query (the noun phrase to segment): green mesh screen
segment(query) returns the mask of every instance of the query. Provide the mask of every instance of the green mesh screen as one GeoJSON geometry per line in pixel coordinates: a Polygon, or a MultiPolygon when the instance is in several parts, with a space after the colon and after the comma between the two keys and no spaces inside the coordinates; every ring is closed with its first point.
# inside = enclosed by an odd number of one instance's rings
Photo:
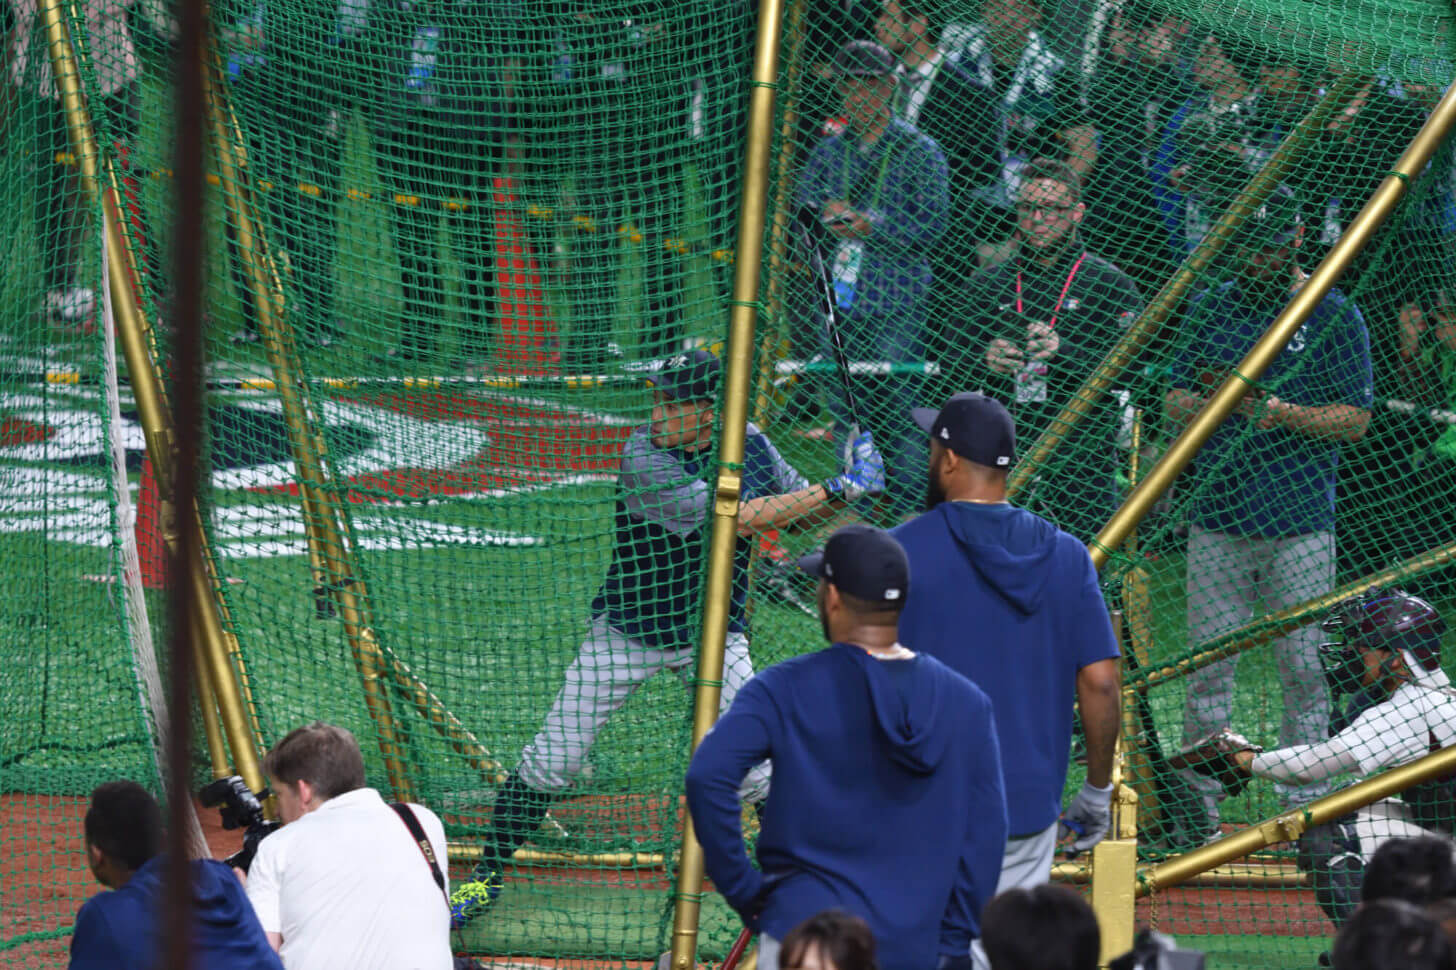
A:
{"type": "MultiPolygon", "coordinates": [[[[555,707],[569,746],[596,737],[505,874],[506,892],[457,941],[469,952],[625,964],[667,949],[689,727],[691,649],[631,690],[646,662],[613,655],[622,703],[601,725],[585,724],[572,662],[593,634],[594,599],[613,567],[647,620],[698,622],[703,552],[690,545],[674,572],[617,535],[620,522],[668,523],[686,536],[707,519],[716,430],[695,460],[660,467],[635,432],[653,418],[647,377],[666,355],[726,341],[756,10],[701,2],[488,5],[238,0],[211,8],[216,51],[205,319],[209,390],[207,432],[209,544],[263,748],[316,717],[348,726],[362,741],[372,783],[432,806],[461,850],[451,878],[468,880],[507,777],[555,707]]],[[[1024,459],[1121,337],[1140,335],[1129,359],[1047,455],[1016,469],[1015,498],[1088,542],[1283,305],[1299,277],[1339,240],[1453,77],[1451,8],[1443,3],[867,2],[787,4],[770,147],[752,415],[784,460],[763,487],[782,492],[835,473],[850,425],[871,430],[890,468],[886,496],[839,515],[891,524],[923,508],[928,453],[904,412],[981,388],[1012,407],[1024,459]],[[1210,228],[1272,158],[1282,185],[1216,257],[1201,247],[1210,228]],[[879,80],[875,51],[839,54],[852,39],[879,40],[901,66],[897,83],[879,80]],[[843,381],[825,320],[833,320],[851,376],[843,381]]],[[[1331,591],[1360,592],[1376,578],[1449,608],[1452,574],[1442,555],[1456,532],[1456,295],[1452,285],[1456,192],[1449,139],[1325,302],[1103,571],[1110,605],[1124,609],[1130,714],[1125,777],[1140,793],[1141,852],[1147,865],[1315,795],[1261,779],[1231,799],[1163,762],[1198,735],[1228,724],[1268,747],[1324,740],[1331,702],[1315,649],[1331,591]],[[1221,646],[1240,657],[1236,670],[1183,662],[1221,646]]],[[[109,364],[100,209],[89,198],[50,74],[41,14],[29,0],[5,0],[0,67],[0,236],[10,257],[0,283],[0,546],[12,578],[0,595],[0,802],[5,822],[0,954],[16,966],[59,962],[77,905],[94,891],[77,838],[89,788],[122,775],[156,786],[150,640],[162,610],[159,519],[129,367],[109,364]]],[[[161,3],[65,4],[100,158],[111,167],[160,373],[168,371],[172,25],[161,3]]],[[[1139,916],[1214,953],[1219,965],[1279,966],[1317,953],[1332,928],[1287,843],[1214,880],[1155,893],[1139,916]]],[[[751,656],[759,668],[819,644],[811,592],[782,564],[823,537],[813,494],[752,537],[751,656]]],[[[738,929],[722,899],[705,897],[701,952],[720,958],[738,929]]],[[[1450,796],[1424,822],[1450,833],[1450,796]]]]}

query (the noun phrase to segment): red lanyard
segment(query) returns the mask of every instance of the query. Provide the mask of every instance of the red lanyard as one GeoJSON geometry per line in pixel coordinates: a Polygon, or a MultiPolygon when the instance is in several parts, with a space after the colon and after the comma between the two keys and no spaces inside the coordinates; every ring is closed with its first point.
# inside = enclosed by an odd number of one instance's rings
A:
{"type": "MultiPolygon", "coordinates": [[[[1084,251],[1076,260],[1067,276],[1053,310],[1051,318],[1048,322],[1049,327],[1055,331],[1058,311],[1060,311],[1072,284],[1081,267],[1083,262],[1088,254],[1084,251]]],[[[1015,287],[1016,301],[1016,311],[1018,315],[1024,315],[1022,296],[1022,273],[1018,270],[1015,287]]]]}

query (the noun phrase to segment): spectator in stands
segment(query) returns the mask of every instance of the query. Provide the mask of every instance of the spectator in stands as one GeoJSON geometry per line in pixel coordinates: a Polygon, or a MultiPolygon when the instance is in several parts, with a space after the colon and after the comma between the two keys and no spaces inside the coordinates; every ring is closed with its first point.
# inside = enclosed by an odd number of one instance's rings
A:
{"type": "Polygon", "coordinates": [[[373,12],[386,45],[395,51],[390,70],[375,75],[376,102],[370,116],[378,173],[388,193],[391,232],[401,271],[401,323],[399,345],[385,354],[423,362],[441,354],[440,331],[447,315],[445,278],[439,237],[442,221],[452,230],[464,278],[462,300],[465,322],[460,331],[460,351],[465,358],[477,361],[489,355],[498,319],[494,309],[496,256],[494,179],[501,173],[505,151],[507,94],[519,47],[511,6],[472,1],[438,9],[407,3],[381,5],[373,12]]]}
{"type": "MultiPolygon", "coordinates": [[[[796,202],[822,226],[824,259],[832,271],[841,334],[849,359],[881,367],[883,372],[856,379],[856,394],[864,412],[856,417],[866,423],[886,458],[891,483],[877,510],[890,522],[912,513],[922,495],[926,459],[924,437],[910,432],[902,416],[920,396],[921,379],[913,372],[894,372],[897,366],[913,368],[925,361],[928,322],[928,298],[932,282],[930,256],[943,233],[949,208],[948,168],[943,154],[934,141],[893,114],[898,85],[896,60],[886,48],[869,40],[847,44],[836,61],[848,127],[844,133],[825,138],[812,151],[798,185],[796,202]]],[[[831,402],[841,439],[852,422],[844,401],[837,393],[831,402]]]]}
{"type": "Polygon", "coordinates": [[[981,690],[937,660],[900,645],[896,628],[911,582],[905,551],[891,535],[867,526],[849,526],[832,535],[823,552],[801,559],[800,568],[819,579],[817,602],[828,648],[764,669],[746,684],[694,754],[686,778],[687,799],[709,877],[747,926],[760,933],[758,966],[766,970],[798,966],[785,960],[778,945],[799,922],[827,908],[841,908],[864,919],[874,933],[884,970],[924,970],[941,958],[962,959],[979,933],[981,912],[997,881],[1007,826],[1001,766],[990,702],[981,690]],[[745,851],[737,790],[746,772],[767,757],[775,769],[756,849],[760,868],[753,867],[745,851]]]}
{"type": "MultiPolygon", "coordinates": [[[[360,57],[369,21],[366,4],[305,3],[276,12],[280,0],[236,0],[218,8],[229,25],[223,32],[232,102],[247,140],[248,168],[255,182],[271,182],[271,190],[253,195],[267,217],[266,240],[274,256],[283,255],[285,306],[272,308],[300,338],[317,345],[330,345],[343,334],[337,315],[334,279],[338,237],[337,208],[342,191],[341,152],[352,104],[360,98],[360,57]]],[[[243,327],[232,335],[235,343],[251,343],[261,339],[253,290],[230,220],[225,225],[233,253],[232,266],[243,310],[243,327]]]]}
{"type": "MultiPolygon", "coordinates": [[[[1403,395],[1421,408],[1456,413],[1456,286],[1449,285],[1450,275],[1447,286],[1436,288],[1425,301],[1409,303],[1398,310],[1397,373],[1403,395]]],[[[1397,555],[1410,555],[1448,543],[1456,526],[1456,423],[1440,423],[1429,420],[1424,413],[1417,412],[1418,429],[1407,444],[1414,449],[1408,456],[1413,479],[1402,507],[1412,531],[1406,548],[1398,548],[1397,555]],[[1410,514],[1418,508],[1420,515],[1410,514]]],[[[1448,272],[1456,271],[1456,263],[1448,260],[1448,272]]]]}
{"type": "Polygon", "coordinates": [[[562,2],[562,38],[573,58],[572,75],[565,87],[562,137],[555,147],[568,146],[576,175],[572,200],[582,216],[569,239],[573,273],[573,327],[563,353],[564,365],[571,371],[594,373],[633,348],[620,346],[619,332],[637,333],[636,357],[663,357],[681,351],[684,267],[675,242],[682,234],[684,165],[689,131],[687,106],[690,79],[683,74],[677,46],[687,44],[698,4],[663,4],[641,0],[615,0],[592,4],[562,2]],[[625,256],[641,278],[642,317],[622,327],[626,296],[618,291],[625,256]]]}
{"type": "Polygon", "coordinates": [[[781,944],[779,962],[781,967],[803,970],[879,970],[874,936],[865,921],[842,910],[824,910],[804,920],[786,934],[781,944]]]}
{"type": "Polygon", "coordinates": [[[348,967],[358,970],[451,970],[447,881],[439,863],[447,858],[443,825],[433,812],[420,805],[386,805],[376,790],[366,787],[362,753],[352,733],[317,721],[288,733],[265,757],[264,767],[284,826],[261,842],[247,877],[247,892],[265,932],[289,970],[348,967]]]}
{"type": "Polygon", "coordinates": [[[950,178],[950,213],[946,235],[934,261],[936,293],[957,295],[975,264],[976,225],[971,217],[977,189],[983,193],[996,182],[1001,170],[999,134],[1003,126],[1002,109],[987,85],[961,65],[958,55],[939,46],[943,26],[939,0],[886,0],[875,27],[876,40],[897,56],[901,72],[895,115],[934,140],[946,157],[950,178]]]}
{"type": "MultiPolygon", "coordinates": [[[[984,0],[981,10],[982,22],[963,32],[960,63],[994,94],[1004,113],[1000,150],[1001,174],[992,190],[982,194],[984,227],[976,237],[1005,241],[1015,230],[1011,209],[1021,190],[1021,169],[1036,157],[1061,159],[1078,175],[1085,178],[1098,162],[1098,133],[1089,120],[1080,99],[1074,71],[1064,58],[1052,50],[1038,29],[1044,16],[1041,0],[984,0]]],[[[1007,245],[979,245],[982,263],[1002,260],[1010,253],[1007,245]]]]}
{"type": "MultiPolygon", "coordinates": [[[[102,280],[104,271],[98,259],[86,256],[87,214],[93,210],[85,194],[59,86],[54,83],[40,0],[5,0],[11,29],[0,37],[0,138],[23,145],[20,163],[34,186],[35,231],[46,294],[43,312],[53,324],[74,329],[90,330],[101,301],[92,286],[102,280]],[[12,113],[36,119],[35,133],[28,138],[20,138],[12,113]]],[[[75,55],[89,54],[82,66],[94,83],[88,93],[102,96],[88,105],[94,130],[115,133],[115,145],[101,147],[116,165],[132,220],[141,223],[137,178],[130,171],[139,121],[141,68],[129,26],[129,10],[138,0],[86,0],[77,6],[84,21],[84,38],[75,55]]]]}
{"type": "Polygon", "coordinates": [[[1417,907],[1400,900],[1381,900],[1361,908],[1340,930],[1333,949],[1333,970],[1450,970],[1456,963],[1452,947],[1439,925],[1417,907]]]}
{"type": "MultiPolygon", "coordinates": [[[[97,881],[111,891],[92,897],[80,909],[71,942],[69,970],[148,970],[159,965],[166,952],[163,881],[166,865],[161,807],[145,789],[131,780],[104,783],[93,790],[83,826],[86,861],[97,881]]],[[[193,933],[191,951],[195,964],[213,970],[282,970],[280,963],[233,872],[223,863],[207,859],[191,862],[193,933]]]]}
{"type": "MultiPolygon", "coordinates": [[[[1028,441],[1043,433],[1137,316],[1143,304],[1136,286],[1117,266],[1087,251],[1079,231],[1087,211],[1078,176],[1063,163],[1041,159],[1023,169],[1016,207],[1019,245],[1014,259],[984,269],[972,278],[960,303],[966,308],[962,332],[969,358],[958,371],[958,386],[982,387],[1007,406],[1028,441]]],[[[1056,457],[1076,473],[1044,475],[1044,485],[1024,503],[1085,543],[1090,540],[1114,510],[1117,450],[1113,447],[1120,410],[1111,396],[1099,404],[1056,457]]]]}
{"type": "Polygon", "coordinates": [[[1191,93],[1180,55],[1188,24],[1165,10],[1139,0],[1126,3],[1106,0],[1104,17],[1097,17],[1086,41],[1091,62],[1087,115],[1099,134],[1097,172],[1083,187],[1088,212],[1080,228],[1089,248],[1127,270],[1146,294],[1156,293],[1177,268],[1166,228],[1153,199],[1149,177],[1153,151],[1165,126],[1191,93]]]}
{"type": "Polygon", "coordinates": [[[1080,893],[1065,886],[1045,884],[1028,889],[1017,888],[998,893],[987,906],[982,917],[984,928],[982,941],[991,970],[1094,970],[1098,967],[1101,939],[1095,913],[1080,893]]]}
{"type": "Polygon", "coordinates": [[[1223,206],[1264,162],[1273,148],[1252,122],[1257,108],[1258,61],[1250,52],[1208,33],[1199,43],[1192,64],[1192,79],[1199,91],[1186,100],[1163,128],[1150,171],[1154,195],[1178,261],[1193,251],[1222,211],[1223,206]]]}
{"type": "MultiPolygon", "coordinates": [[[[1202,447],[1187,478],[1191,496],[1186,585],[1189,643],[1200,645],[1251,620],[1257,605],[1272,612],[1324,595],[1334,583],[1336,470],[1341,447],[1361,440],[1369,424],[1372,396],[1369,339],[1360,309],[1336,289],[1326,295],[1264,373],[1258,386],[1202,447]]],[[[1168,420],[1177,427],[1187,424],[1249,351],[1307,276],[1298,265],[1304,230],[1302,207],[1288,186],[1279,185],[1228,244],[1234,278],[1208,288],[1192,299],[1164,404],[1168,420]]],[[[1273,643],[1284,700],[1279,742],[1286,746],[1326,742],[1330,702],[1319,660],[1320,631],[1312,624],[1273,643]]],[[[1194,671],[1187,686],[1183,737],[1200,739],[1226,726],[1231,713],[1236,657],[1194,671]]],[[[1219,784],[1191,774],[1188,780],[1204,794],[1208,835],[1217,834],[1219,784]]],[[[1329,789],[1324,783],[1308,789],[1279,788],[1286,800],[1305,801],[1329,789]]]]}

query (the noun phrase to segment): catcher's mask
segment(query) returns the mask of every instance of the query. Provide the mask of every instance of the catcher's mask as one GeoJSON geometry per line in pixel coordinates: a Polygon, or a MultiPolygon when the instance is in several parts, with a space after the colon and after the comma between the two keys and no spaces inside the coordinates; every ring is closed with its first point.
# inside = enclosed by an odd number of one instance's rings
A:
{"type": "Polygon", "coordinates": [[[1428,672],[1440,669],[1441,638],[1446,629],[1446,622],[1431,604],[1402,590],[1372,587],[1364,593],[1347,599],[1338,604],[1321,623],[1321,628],[1333,637],[1321,645],[1319,651],[1326,677],[1335,693],[1352,693],[1360,689],[1364,668],[1360,650],[1404,651],[1412,661],[1428,672]]]}

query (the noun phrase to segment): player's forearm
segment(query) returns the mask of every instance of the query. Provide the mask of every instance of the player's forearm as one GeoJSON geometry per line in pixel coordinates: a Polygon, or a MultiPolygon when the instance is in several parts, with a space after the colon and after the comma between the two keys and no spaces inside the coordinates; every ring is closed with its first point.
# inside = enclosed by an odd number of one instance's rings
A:
{"type": "Polygon", "coordinates": [[[1121,697],[1119,660],[1111,659],[1089,664],[1078,672],[1076,687],[1086,744],[1087,766],[1086,783],[1098,788],[1105,788],[1110,785],[1117,738],[1120,730],[1120,705],[1121,697]]]}
{"type": "Polygon", "coordinates": [[[740,533],[747,533],[795,523],[806,525],[816,524],[832,516],[840,505],[820,483],[793,492],[759,497],[743,503],[740,507],[738,519],[740,533]]]}
{"type": "Polygon", "coordinates": [[[1265,402],[1274,426],[1286,429],[1316,440],[1338,443],[1355,443],[1364,438],[1371,416],[1368,409],[1342,404],[1319,406],[1305,406],[1271,398],[1265,402]]]}
{"type": "Polygon", "coordinates": [[[1185,426],[1202,407],[1205,401],[1202,396],[1180,388],[1172,388],[1165,394],[1164,403],[1164,409],[1165,415],[1170,422],[1179,428],[1185,426]]]}
{"type": "Polygon", "coordinates": [[[1293,785],[1306,785],[1326,780],[1334,776],[1358,770],[1358,762],[1345,745],[1336,738],[1316,744],[1291,746],[1256,755],[1250,765],[1250,772],[1257,777],[1293,785]]]}

